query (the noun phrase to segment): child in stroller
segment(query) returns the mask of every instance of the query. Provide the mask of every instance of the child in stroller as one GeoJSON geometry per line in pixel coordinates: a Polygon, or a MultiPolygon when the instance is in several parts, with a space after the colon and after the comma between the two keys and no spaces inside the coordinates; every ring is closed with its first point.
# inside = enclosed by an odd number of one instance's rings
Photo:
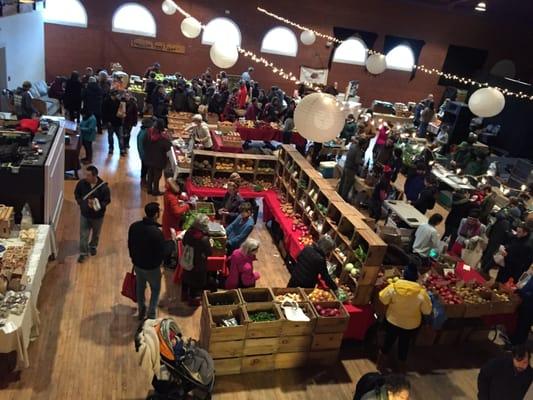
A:
{"type": "Polygon", "coordinates": [[[198,347],[196,341],[189,339],[185,340],[182,336],[181,330],[175,321],[171,318],[163,318],[155,320],[147,320],[139,326],[135,338],[136,352],[140,355],[139,364],[150,374],[155,392],[148,396],[146,400],[183,400],[189,398],[207,400],[211,399],[214,383],[214,364],[212,358],[205,350],[198,347]]]}

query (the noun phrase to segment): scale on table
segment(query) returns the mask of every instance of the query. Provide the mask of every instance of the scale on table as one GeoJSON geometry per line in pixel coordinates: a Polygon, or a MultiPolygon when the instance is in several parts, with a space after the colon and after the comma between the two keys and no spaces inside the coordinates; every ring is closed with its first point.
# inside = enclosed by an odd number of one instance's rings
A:
{"type": "Polygon", "coordinates": [[[216,237],[225,237],[226,233],[225,229],[220,223],[211,221],[208,224],[209,236],[216,237]]]}

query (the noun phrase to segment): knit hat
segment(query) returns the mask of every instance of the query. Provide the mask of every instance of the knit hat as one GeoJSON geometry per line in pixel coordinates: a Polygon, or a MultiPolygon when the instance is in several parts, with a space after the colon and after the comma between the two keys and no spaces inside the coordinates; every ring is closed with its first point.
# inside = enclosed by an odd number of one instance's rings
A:
{"type": "Polygon", "coordinates": [[[88,79],[88,83],[95,83],[97,82],[96,77],[92,76],[91,75],[88,79]]]}

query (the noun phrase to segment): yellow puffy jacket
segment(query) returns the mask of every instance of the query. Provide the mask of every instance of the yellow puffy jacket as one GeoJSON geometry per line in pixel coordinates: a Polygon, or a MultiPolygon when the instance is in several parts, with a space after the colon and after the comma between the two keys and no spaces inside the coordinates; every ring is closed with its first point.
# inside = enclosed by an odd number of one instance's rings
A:
{"type": "Polygon", "coordinates": [[[421,314],[428,315],[432,312],[432,306],[431,301],[427,292],[420,284],[406,280],[401,279],[396,282],[390,284],[379,293],[379,297],[382,303],[388,306],[386,314],[387,321],[394,325],[404,329],[415,329],[419,327],[421,323],[421,314]]]}

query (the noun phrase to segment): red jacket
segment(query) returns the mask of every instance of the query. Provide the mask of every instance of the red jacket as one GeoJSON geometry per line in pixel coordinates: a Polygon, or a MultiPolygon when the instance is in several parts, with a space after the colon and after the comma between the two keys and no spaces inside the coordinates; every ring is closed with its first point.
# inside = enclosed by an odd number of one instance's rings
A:
{"type": "Polygon", "coordinates": [[[238,108],[241,109],[245,109],[246,107],[246,102],[248,94],[246,87],[247,86],[243,86],[239,89],[238,96],[238,108]]]}
{"type": "Polygon", "coordinates": [[[231,258],[230,272],[225,284],[225,289],[235,289],[241,287],[254,287],[257,279],[259,279],[259,273],[253,271],[253,262],[256,258],[253,256],[248,256],[242,253],[239,248],[232,253],[231,258]]]}
{"type": "Polygon", "coordinates": [[[180,231],[182,219],[184,215],[189,209],[189,205],[178,200],[179,194],[174,193],[169,187],[168,183],[164,195],[164,208],[162,220],[162,229],[165,240],[171,240],[170,228],[173,228],[180,231]]]}

